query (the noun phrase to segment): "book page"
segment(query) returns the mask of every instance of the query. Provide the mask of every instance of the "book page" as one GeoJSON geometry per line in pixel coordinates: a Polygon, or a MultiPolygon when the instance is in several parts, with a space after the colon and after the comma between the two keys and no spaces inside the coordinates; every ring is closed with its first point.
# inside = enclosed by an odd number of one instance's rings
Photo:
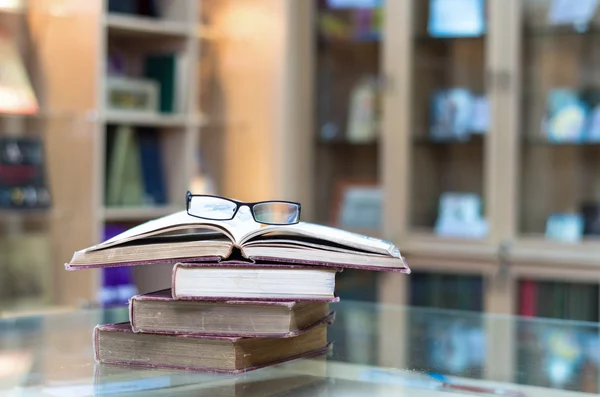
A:
{"type": "Polygon", "coordinates": [[[93,251],[107,248],[134,240],[165,234],[187,229],[200,228],[220,232],[230,239],[234,244],[241,246],[250,239],[268,233],[278,233],[293,236],[301,236],[313,238],[354,249],[393,257],[400,258],[400,252],[393,244],[387,241],[358,234],[335,228],[311,223],[303,222],[292,225],[266,225],[255,222],[250,211],[247,207],[241,207],[233,220],[222,221],[205,220],[188,215],[186,211],[182,211],[153,220],[134,227],[104,242],[89,248],[84,251],[93,251]]]}
{"type": "Polygon", "coordinates": [[[279,226],[271,225],[250,233],[244,237],[242,244],[246,242],[250,239],[268,233],[279,233],[309,237],[327,241],[347,247],[399,258],[401,257],[399,251],[391,242],[335,228],[322,225],[305,222],[301,222],[294,225],[281,225],[279,226]]]}
{"type": "Polygon", "coordinates": [[[244,250],[255,247],[285,248],[302,249],[308,249],[346,253],[352,255],[371,256],[380,257],[383,255],[356,249],[345,248],[336,244],[320,244],[317,239],[312,239],[303,237],[298,239],[273,239],[263,240],[261,239],[247,242],[244,246],[244,250]]]}
{"type": "Polygon", "coordinates": [[[86,251],[91,251],[108,248],[112,246],[125,243],[130,241],[173,232],[180,230],[196,228],[205,229],[219,232],[223,234],[234,243],[241,241],[244,235],[260,229],[263,225],[256,223],[247,207],[241,207],[233,220],[223,221],[206,220],[190,216],[186,211],[182,211],[149,221],[134,227],[103,242],[87,249],[86,251]]]}

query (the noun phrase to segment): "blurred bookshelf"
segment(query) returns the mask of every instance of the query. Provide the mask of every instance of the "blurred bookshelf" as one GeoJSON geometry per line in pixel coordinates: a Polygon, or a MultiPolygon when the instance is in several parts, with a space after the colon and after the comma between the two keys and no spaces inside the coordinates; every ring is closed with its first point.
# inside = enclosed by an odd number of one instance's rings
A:
{"type": "MultiPolygon", "coordinates": [[[[570,10],[557,1],[510,0],[506,6],[496,0],[464,1],[458,13],[443,0],[386,3],[371,1],[359,3],[313,0],[314,29],[308,33],[313,41],[313,56],[306,67],[311,69],[316,104],[311,141],[314,161],[310,173],[312,220],[395,241],[415,271],[456,272],[492,278],[483,288],[484,311],[514,313],[517,305],[511,294],[521,273],[543,273],[562,281],[600,280],[594,273],[600,253],[600,244],[593,226],[600,215],[596,130],[600,133],[600,93],[596,88],[598,59],[593,49],[600,20],[599,8],[592,4],[570,10]],[[490,287],[504,292],[486,293],[490,287]]],[[[399,303],[408,303],[412,277],[392,284],[406,291],[399,303]]]]}
{"type": "MultiPolygon", "coordinates": [[[[155,1],[127,2],[105,1],[101,15],[101,44],[98,55],[101,67],[98,83],[99,113],[101,140],[96,147],[96,177],[98,182],[102,182],[97,190],[99,205],[96,218],[97,242],[111,237],[135,225],[184,209],[184,194],[190,187],[195,174],[200,131],[198,95],[199,83],[197,79],[201,47],[196,31],[199,25],[201,1],[155,1]]],[[[107,291],[104,301],[126,302],[126,299],[113,297],[169,286],[157,285],[157,280],[169,280],[165,269],[128,269],[127,273],[108,270],[103,273],[103,287],[99,285],[97,290],[107,291]]]]}
{"type": "MultiPolygon", "coordinates": [[[[475,313],[506,314],[540,317],[589,322],[598,322],[600,230],[595,228],[600,217],[599,151],[600,111],[598,32],[600,12],[597,2],[574,3],[551,0],[485,0],[461,1],[459,6],[449,0],[364,2],[313,0],[302,40],[311,39],[311,52],[294,77],[312,82],[310,101],[316,105],[301,114],[312,121],[312,132],[303,142],[310,147],[311,163],[296,160],[306,194],[307,219],[394,241],[415,273],[406,278],[386,273],[370,280],[349,273],[340,277],[359,298],[393,304],[417,304],[414,295],[446,294],[441,299],[446,310],[471,311],[470,305],[479,305],[475,313]],[[534,294],[520,294],[523,281],[540,288],[539,306],[552,307],[572,294],[582,314],[568,309],[520,311],[532,303],[534,294]],[[544,291],[549,283],[553,292],[547,298],[544,291]],[[424,282],[422,275],[433,279],[437,282],[424,282]],[[477,286],[468,287],[470,280],[476,280],[477,286]]],[[[599,368],[588,362],[584,369],[596,375],[561,384],[554,382],[550,367],[529,379],[519,379],[528,359],[542,356],[531,349],[520,327],[487,321],[467,327],[486,336],[486,354],[472,370],[473,375],[572,389],[576,382],[588,382],[583,389],[596,393],[599,368]]],[[[430,342],[411,340],[412,318],[409,326],[399,328],[397,352],[380,352],[381,356],[394,354],[403,366],[427,367],[422,358],[411,357],[410,345],[430,342]]],[[[542,346],[543,356],[573,336],[565,332],[554,347],[542,346]]],[[[438,310],[440,305],[425,298],[419,305],[438,310]]],[[[451,326],[442,322],[432,327],[451,326]]]]}
{"type": "MultiPolygon", "coordinates": [[[[0,296],[2,311],[26,307],[35,310],[36,301],[18,291],[28,288],[42,291],[36,303],[47,308],[53,305],[90,305],[97,301],[106,275],[99,271],[81,272],[66,272],[62,265],[76,250],[98,243],[113,232],[183,209],[185,190],[202,189],[211,183],[200,183],[198,172],[199,135],[206,122],[199,101],[200,82],[197,78],[201,67],[201,1],[107,1],[84,3],[70,0],[57,5],[43,1],[14,1],[18,8],[9,10],[0,5],[0,26],[3,36],[3,60],[20,66],[29,82],[21,98],[30,99],[32,90],[35,104],[23,103],[8,110],[13,103],[3,99],[0,111],[0,139],[12,145],[31,141],[40,142],[45,158],[44,171],[51,201],[47,209],[25,204],[20,208],[3,205],[0,209],[0,243],[4,250],[0,266],[1,287],[9,296],[0,296]],[[21,272],[14,272],[17,265],[33,271],[19,283],[11,282],[21,272]],[[6,43],[18,49],[21,59],[9,56],[7,51],[14,51],[6,43]],[[4,288],[5,280],[12,288],[4,288]]],[[[137,289],[145,291],[152,282],[141,270],[134,275],[137,289]]],[[[0,81],[0,95],[13,88],[8,81],[0,81]]],[[[29,203],[31,194],[21,201],[29,203]]]]}

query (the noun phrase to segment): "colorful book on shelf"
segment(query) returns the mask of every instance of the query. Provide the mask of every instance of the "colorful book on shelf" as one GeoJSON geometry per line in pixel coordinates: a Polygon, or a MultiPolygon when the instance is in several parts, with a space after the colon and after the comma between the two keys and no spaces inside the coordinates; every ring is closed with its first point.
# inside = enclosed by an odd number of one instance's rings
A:
{"type": "Polygon", "coordinates": [[[532,317],[536,316],[537,306],[537,285],[535,281],[531,280],[522,280],[519,285],[519,316],[532,317]]]}
{"type": "Polygon", "coordinates": [[[185,108],[184,94],[186,85],[184,78],[186,74],[185,69],[185,56],[180,53],[166,53],[162,54],[152,54],[147,56],[144,63],[144,73],[147,78],[160,82],[160,92],[159,96],[160,110],[163,113],[173,113],[182,112],[185,108]]]}
{"type": "Polygon", "coordinates": [[[157,205],[165,205],[167,201],[164,177],[163,172],[163,164],[161,152],[159,132],[153,128],[138,128],[138,138],[141,161],[141,171],[144,188],[144,204],[157,205]]]}
{"type": "Polygon", "coordinates": [[[266,337],[292,337],[333,315],[327,302],[259,301],[229,300],[194,301],[180,301],[172,298],[172,291],[167,289],[146,294],[134,296],[130,301],[130,320],[133,332],[154,333],[192,334],[196,333],[225,336],[266,337]]]}
{"type": "Polygon", "coordinates": [[[106,169],[106,204],[111,207],[153,205],[157,206],[165,205],[167,201],[159,134],[154,128],[143,128],[135,129],[130,126],[117,126],[110,129],[107,135],[106,169]]]}
{"type": "Polygon", "coordinates": [[[29,231],[24,233],[0,235],[0,250],[1,254],[0,269],[0,300],[31,300],[40,303],[45,302],[51,299],[52,283],[52,272],[51,268],[52,246],[50,233],[29,231]]]}
{"type": "Polygon", "coordinates": [[[132,135],[130,144],[127,149],[125,170],[122,176],[123,182],[120,199],[120,205],[125,206],[139,206],[143,204],[144,188],[144,182],[142,178],[142,162],[140,152],[140,146],[137,132],[134,131],[132,135]]]}
{"type": "Polygon", "coordinates": [[[132,126],[117,126],[113,132],[109,131],[108,136],[110,137],[107,141],[107,157],[106,204],[109,206],[117,206],[122,205],[125,191],[127,169],[132,159],[129,158],[135,149],[135,132],[132,126]]]}
{"type": "Polygon", "coordinates": [[[411,273],[398,248],[390,242],[326,226],[304,222],[291,225],[266,225],[255,222],[247,207],[242,207],[232,221],[210,221],[188,215],[186,211],[181,211],[141,224],[97,245],[75,252],[70,262],[64,266],[69,270],[113,266],[127,266],[148,264],[186,262],[218,262],[231,259],[240,259],[253,263],[277,263],[303,265],[319,265],[325,267],[344,268],[411,273]]]}
{"type": "Polygon", "coordinates": [[[39,138],[9,137],[0,137],[0,208],[17,209],[45,209],[51,206],[51,197],[46,175],[46,164],[43,141],[39,138]]]}
{"type": "MultiPolygon", "coordinates": [[[[128,299],[133,295],[137,293],[137,288],[133,279],[133,273],[131,267],[112,267],[102,269],[103,278],[102,287],[99,293],[98,299],[102,305],[107,306],[127,303],[128,299]]],[[[127,230],[126,226],[118,224],[106,224],[104,228],[104,239],[109,239],[127,230]]]]}
{"type": "Polygon", "coordinates": [[[327,322],[331,319],[325,318],[322,323],[288,338],[254,338],[180,334],[165,334],[133,333],[130,323],[121,323],[96,326],[94,333],[94,344],[95,360],[100,363],[190,370],[229,373],[241,373],[300,358],[315,357],[325,355],[331,347],[327,341],[327,322]]]}

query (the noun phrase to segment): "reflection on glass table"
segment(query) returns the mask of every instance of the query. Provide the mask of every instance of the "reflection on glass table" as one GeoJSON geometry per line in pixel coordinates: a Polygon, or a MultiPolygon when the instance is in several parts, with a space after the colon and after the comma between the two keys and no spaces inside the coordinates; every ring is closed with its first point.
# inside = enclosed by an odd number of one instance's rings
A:
{"type": "Polygon", "coordinates": [[[351,301],[332,305],[338,316],[328,332],[334,348],[324,357],[299,360],[239,375],[216,374],[96,364],[92,352],[92,330],[96,324],[127,320],[127,309],[89,310],[35,317],[8,318],[0,320],[0,395],[45,396],[139,395],[250,396],[290,395],[305,396],[403,395],[420,396],[466,395],[469,391],[481,395],[537,396],[569,396],[573,391],[598,392],[599,357],[599,324],[486,315],[473,312],[405,307],[351,301]]]}

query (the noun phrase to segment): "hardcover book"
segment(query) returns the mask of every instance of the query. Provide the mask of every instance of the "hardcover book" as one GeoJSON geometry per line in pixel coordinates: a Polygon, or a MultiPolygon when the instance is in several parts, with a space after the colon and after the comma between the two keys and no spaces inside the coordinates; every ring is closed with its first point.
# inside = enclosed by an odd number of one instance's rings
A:
{"type": "Polygon", "coordinates": [[[303,222],[291,225],[266,225],[255,222],[246,207],[242,207],[233,220],[223,221],[208,221],[188,215],[185,210],[141,224],[97,245],[76,252],[69,263],[64,266],[69,270],[97,267],[142,265],[146,264],[188,262],[219,262],[236,257],[254,263],[266,262],[319,265],[327,267],[359,269],[411,273],[397,248],[390,242],[321,225],[303,222]]]}
{"type": "Polygon", "coordinates": [[[228,337],[182,334],[162,334],[134,333],[129,322],[97,326],[94,331],[94,348],[96,361],[103,364],[120,364],[158,368],[169,368],[212,372],[239,373],[249,371],[299,358],[316,357],[325,354],[329,349],[327,338],[327,323],[321,324],[290,338],[256,338],[228,337]]]}
{"type": "Polygon", "coordinates": [[[171,290],[167,289],[147,294],[134,296],[130,301],[130,319],[133,332],[156,333],[198,333],[225,336],[268,337],[292,337],[322,321],[331,314],[328,302],[247,301],[180,301],[173,299],[171,290]]]}
{"type": "Polygon", "coordinates": [[[295,265],[291,264],[255,264],[239,261],[228,261],[217,264],[213,263],[178,263],[174,266],[172,281],[172,293],[174,299],[184,300],[188,299],[195,300],[229,300],[234,299],[249,300],[322,301],[338,301],[334,294],[335,284],[335,274],[340,270],[324,267],[295,265]]]}

